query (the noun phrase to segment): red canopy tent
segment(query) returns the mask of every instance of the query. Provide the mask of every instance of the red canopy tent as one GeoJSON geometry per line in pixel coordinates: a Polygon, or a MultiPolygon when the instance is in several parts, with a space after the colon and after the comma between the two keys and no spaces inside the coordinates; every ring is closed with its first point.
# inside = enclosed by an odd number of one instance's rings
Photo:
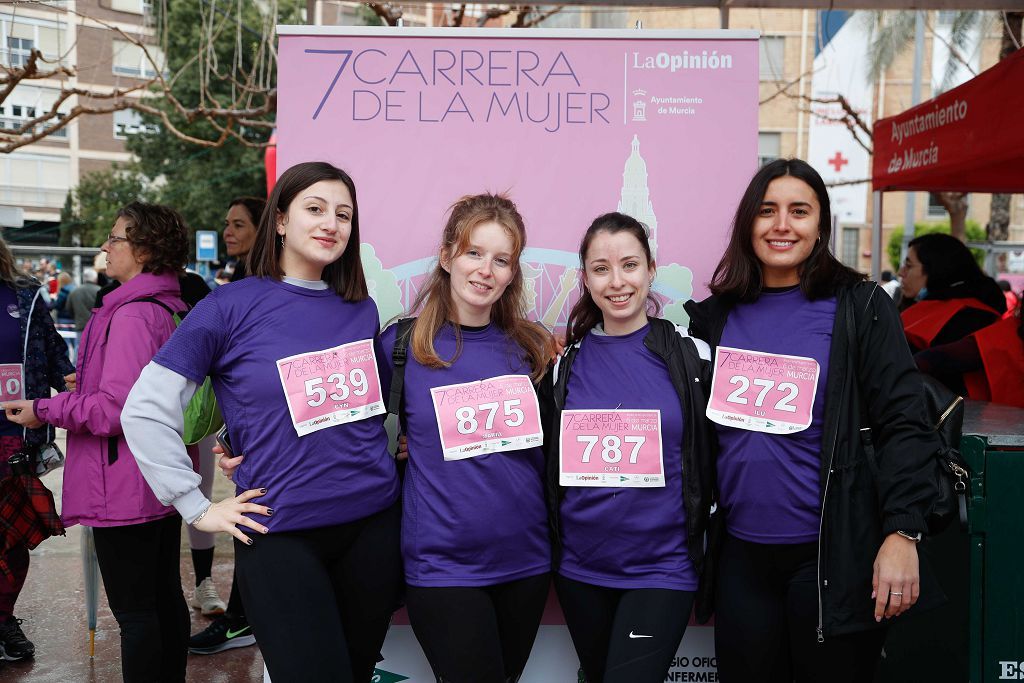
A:
{"type": "Polygon", "coordinates": [[[1018,51],[966,83],[893,117],[879,120],[873,130],[873,168],[872,179],[874,194],[872,249],[872,275],[877,279],[880,274],[882,249],[881,238],[882,192],[892,190],[987,192],[1024,192],[1024,49],[1018,51]]]}

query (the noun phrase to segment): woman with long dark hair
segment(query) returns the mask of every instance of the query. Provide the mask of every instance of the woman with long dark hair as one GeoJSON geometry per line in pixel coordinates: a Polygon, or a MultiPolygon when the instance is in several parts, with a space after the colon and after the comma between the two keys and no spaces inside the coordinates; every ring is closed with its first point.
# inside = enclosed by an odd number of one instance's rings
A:
{"type": "MultiPolygon", "coordinates": [[[[1006,299],[998,284],[981,270],[968,247],[958,239],[942,233],[931,233],[915,238],[909,243],[906,258],[899,272],[903,297],[909,304],[901,313],[905,333],[913,351],[917,352],[928,348],[957,342],[971,334],[998,321],[1006,310],[1006,299]]],[[[949,377],[943,378],[955,392],[965,393],[965,386],[949,377]]]]}
{"type": "Polygon", "coordinates": [[[368,295],[360,260],[359,214],[354,183],[347,173],[321,161],[295,165],[281,175],[269,199],[249,261],[254,276],[215,290],[193,309],[173,337],[146,368],[126,404],[123,422],[141,469],[159,498],[175,506],[187,522],[204,531],[224,531],[235,536],[235,564],[248,619],[272,679],[284,681],[366,681],[370,678],[400,591],[398,480],[384,430],[377,309],[368,295]],[[210,376],[236,452],[246,456],[234,475],[238,496],[213,504],[201,492],[181,442],[183,409],[206,376],[210,376]]]}
{"type": "Polygon", "coordinates": [[[871,680],[885,636],[884,621],[936,596],[921,593],[917,549],[936,490],[927,468],[939,444],[926,425],[921,378],[915,370],[893,301],[877,286],[837,261],[828,249],[832,221],[827,190],[819,174],[802,160],[782,159],[767,164],[754,175],[737,208],[729,244],[710,281],[711,297],[700,303],[688,302],[692,333],[708,341],[716,352],[708,413],[717,432],[715,533],[712,537],[716,651],[720,678],[724,683],[779,680],[848,682],[871,680]],[[873,453],[865,435],[874,435],[873,453]]]}
{"type": "Polygon", "coordinates": [[[519,680],[529,657],[550,585],[550,550],[545,511],[539,406],[534,387],[547,370],[550,345],[548,332],[526,319],[523,303],[524,280],[518,261],[527,242],[524,222],[514,203],[502,195],[482,194],[462,198],[451,207],[435,265],[410,309],[417,317],[410,332],[394,324],[382,334],[382,343],[393,367],[395,340],[400,333],[409,351],[404,372],[402,422],[408,441],[408,468],[404,478],[402,542],[410,623],[438,680],[454,683],[502,683],[519,680]]]}
{"type": "Polygon", "coordinates": [[[703,416],[706,403],[703,388],[709,378],[708,344],[687,337],[685,331],[656,316],[659,308],[650,291],[657,272],[646,229],[637,220],[617,212],[597,217],[580,241],[581,296],[570,313],[566,347],[545,387],[548,399],[546,438],[550,516],[556,547],[556,587],[572,640],[588,683],[653,683],[664,680],[688,623],[704,558],[703,542],[711,499],[710,476],[711,436],[703,416]]]}

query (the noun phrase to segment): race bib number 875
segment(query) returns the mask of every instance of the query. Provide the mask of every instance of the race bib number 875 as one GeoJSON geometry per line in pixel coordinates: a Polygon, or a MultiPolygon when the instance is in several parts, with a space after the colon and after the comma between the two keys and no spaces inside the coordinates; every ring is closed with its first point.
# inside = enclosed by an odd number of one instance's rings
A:
{"type": "Polygon", "coordinates": [[[506,375],[478,381],[432,388],[431,394],[445,461],[466,459],[488,453],[517,450],[541,445],[543,436],[540,424],[539,404],[530,378],[524,375],[506,375]]]}
{"type": "Polygon", "coordinates": [[[294,428],[299,436],[337,425],[360,420],[385,412],[373,341],[363,340],[328,349],[294,355],[277,361],[277,366],[294,428]]]}
{"type": "Polygon", "coordinates": [[[811,425],[813,407],[820,371],[819,363],[812,358],[759,352],[720,346],[716,351],[711,397],[706,412],[707,418],[721,425],[765,433],[788,434],[804,430],[811,425]]]}

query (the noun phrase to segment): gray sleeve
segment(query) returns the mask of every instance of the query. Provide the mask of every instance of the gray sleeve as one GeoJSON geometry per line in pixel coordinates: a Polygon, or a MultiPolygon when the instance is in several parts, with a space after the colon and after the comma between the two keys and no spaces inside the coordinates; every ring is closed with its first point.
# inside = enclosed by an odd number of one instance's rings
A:
{"type": "Polygon", "coordinates": [[[188,524],[198,517],[210,504],[199,488],[202,477],[194,471],[192,461],[183,442],[185,408],[199,387],[196,383],[175,372],[151,361],[144,369],[128,395],[121,418],[125,438],[147,483],[161,503],[175,507],[188,524]]]}

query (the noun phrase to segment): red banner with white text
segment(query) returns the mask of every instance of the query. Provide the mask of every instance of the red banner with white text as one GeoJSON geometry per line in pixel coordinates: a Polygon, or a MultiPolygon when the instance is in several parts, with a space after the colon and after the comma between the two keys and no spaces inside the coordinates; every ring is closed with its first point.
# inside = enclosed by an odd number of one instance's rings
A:
{"type": "Polygon", "coordinates": [[[873,190],[910,190],[988,192],[1018,192],[1024,190],[1024,127],[1021,123],[1024,110],[1024,50],[1019,50],[972,80],[898,115],[878,121],[873,130],[873,190]]]}

